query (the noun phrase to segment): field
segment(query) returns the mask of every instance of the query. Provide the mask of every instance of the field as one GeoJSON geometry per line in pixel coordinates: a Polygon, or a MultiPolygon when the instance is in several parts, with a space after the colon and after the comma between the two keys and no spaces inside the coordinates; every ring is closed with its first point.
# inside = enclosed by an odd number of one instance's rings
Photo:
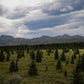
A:
{"type": "MultiPolygon", "coordinates": [[[[30,63],[31,65],[32,60],[30,55],[30,51],[31,53],[32,49],[29,50],[29,52],[28,54],[26,48],[24,51],[24,57],[21,57],[18,62],[18,72],[11,72],[13,73],[9,72],[9,70],[11,61],[14,60],[16,63],[17,58],[17,54],[15,50],[13,50],[13,55],[10,51],[11,55],[10,53],[10,61],[8,61],[0,62],[0,77],[4,77],[3,78],[4,84],[6,83],[8,79],[15,75],[18,76],[20,76],[22,79],[22,84],[71,84],[71,83],[73,79],[73,75],[75,68],[77,64],[78,58],[79,60],[79,55],[82,57],[83,53],[84,53],[84,49],[79,49],[79,54],[78,54],[76,54],[76,59],[74,59],[74,64],[71,64],[71,57],[73,56],[74,52],[74,50],[70,49],[69,48],[68,52],[65,52],[66,59],[65,61],[61,61],[62,65],[62,70],[58,70],[56,69],[56,65],[58,61],[58,58],[56,61],[55,58],[55,50],[57,49],[51,49],[50,55],[48,55],[48,49],[40,49],[40,52],[41,50],[43,54],[42,57],[42,62],[38,63],[37,64],[36,59],[34,60],[38,71],[38,75],[34,76],[29,76],[28,72],[29,68],[30,63]],[[66,61],[69,57],[69,64],[66,64],[66,61]],[[67,71],[67,76],[64,75],[64,72],[67,71]],[[47,65],[47,70],[46,68],[47,65]]],[[[63,49],[58,49],[59,58],[60,60],[61,56],[61,55],[63,51],[63,49]]],[[[6,59],[7,54],[8,53],[4,52],[5,57],[6,59]]],[[[36,54],[37,50],[33,50],[34,52],[36,57],[36,54]]],[[[84,75],[83,71],[82,73],[81,71],[82,76],[84,75]]],[[[0,79],[1,82],[1,78],[0,79]]]]}

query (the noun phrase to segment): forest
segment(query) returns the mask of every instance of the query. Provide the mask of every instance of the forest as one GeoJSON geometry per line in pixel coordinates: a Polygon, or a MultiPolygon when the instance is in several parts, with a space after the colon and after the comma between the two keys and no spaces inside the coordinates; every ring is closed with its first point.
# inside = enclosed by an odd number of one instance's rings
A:
{"type": "Polygon", "coordinates": [[[0,84],[84,84],[84,43],[61,43],[59,44],[49,44],[31,45],[25,45],[7,46],[0,46],[0,84]]]}

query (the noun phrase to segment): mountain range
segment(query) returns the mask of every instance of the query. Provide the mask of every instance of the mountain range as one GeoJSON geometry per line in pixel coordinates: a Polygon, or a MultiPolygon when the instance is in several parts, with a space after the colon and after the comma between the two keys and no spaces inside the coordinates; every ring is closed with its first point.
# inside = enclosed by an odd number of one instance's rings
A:
{"type": "Polygon", "coordinates": [[[12,36],[6,35],[1,35],[0,38],[0,43],[1,47],[3,45],[26,45],[24,44],[31,45],[40,44],[44,44],[57,43],[67,43],[80,42],[84,42],[84,36],[76,35],[72,36],[65,34],[63,35],[53,37],[47,36],[43,35],[45,36],[29,39],[21,38],[16,38],[12,36]]]}

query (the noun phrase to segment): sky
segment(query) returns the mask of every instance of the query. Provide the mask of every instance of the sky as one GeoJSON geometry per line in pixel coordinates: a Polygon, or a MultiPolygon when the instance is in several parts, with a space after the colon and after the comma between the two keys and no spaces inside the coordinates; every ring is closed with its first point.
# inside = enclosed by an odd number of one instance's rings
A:
{"type": "Polygon", "coordinates": [[[15,37],[28,38],[33,38],[40,37],[44,35],[50,36],[54,36],[66,34],[71,35],[80,35],[84,36],[84,0],[0,0],[0,35],[10,35],[15,37]]]}

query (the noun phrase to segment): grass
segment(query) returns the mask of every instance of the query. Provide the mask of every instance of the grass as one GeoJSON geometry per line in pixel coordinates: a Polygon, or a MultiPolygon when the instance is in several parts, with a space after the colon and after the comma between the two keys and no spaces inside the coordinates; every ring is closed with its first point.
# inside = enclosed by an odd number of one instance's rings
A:
{"type": "MultiPolygon", "coordinates": [[[[54,54],[55,50],[53,51],[54,52],[49,55],[51,56],[48,56],[46,50],[42,50],[43,54],[42,62],[40,63],[36,63],[39,75],[37,76],[31,77],[28,75],[28,71],[29,67],[28,67],[31,62],[31,60],[30,55],[26,53],[26,50],[25,53],[25,57],[22,57],[21,60],[20,58],[18,63],[19,69],[19,71],[18,72],[10,73],[9,74],[9,69],[10,63],[13,59],[14,60],[16,61],[17,55],[15,51],[13,56],[11,53],[11,57],[9,62],[7,62],[1,63],[0,61],[0,72],[4,74],[2,75],[6,78],[7,78],[12,75],[17,74],[21,76],[22,76],[24,84],[71,84],[71,83],[73,76],[72,74],[74,69],[75,69],[76,64],[77,62],[78,56],[77,54],[77,59],[75,60],[75,64],[70,64],[69,62],[68,66],[65,62],[62,62],[63,69],[61,70],[63,71],[57,70],[56,71],[56,66],[57,60],[54,60],[54,54]],[[67,70],[68,74],[68,75],[66,78],[64,75],[64,71],[67,70]],[[46,64],[48,67],[48,71],[46,71],[46,64]]],[[[69,56],[71,60],[71,56],[73,55],[73,52],[71,48],[68,53],[65,54],[67,59],[69,56]]],[[[82,55],[84,51],[84,49],[80,49],[80,55],[82,55]]],[[[59,49],[58,52],[59,52],[59,56],[61,55],[62,51],[62,49],[59,49]]],[[[36,51],[35,52],[36,54],[36,51]]]]}

